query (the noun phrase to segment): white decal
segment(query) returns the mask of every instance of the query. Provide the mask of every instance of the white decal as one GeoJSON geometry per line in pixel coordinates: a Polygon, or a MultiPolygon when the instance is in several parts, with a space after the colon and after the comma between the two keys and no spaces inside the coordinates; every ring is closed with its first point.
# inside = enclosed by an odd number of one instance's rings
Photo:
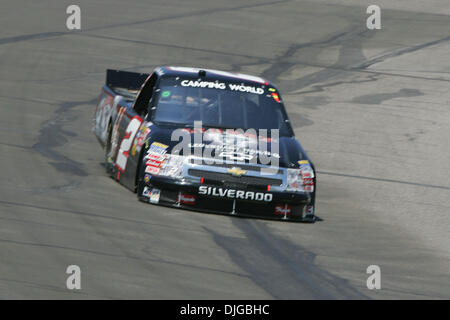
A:
{"type": "Polygon", "coordinates": [[[149,198],[150,198],[152,192],[151,188],[150,188],[147,186],[146,186],[143,191],[142,196],[149,198]]]}
{"type": "Polygon", "coordinates": [[[181,85],[186,87],[203,88],[209,88],[222,89],[222,90],[226,88],[225,83],[214,82],[206,81],[199,81],[187,80],[183,80],[181,83],[181,85]]]}
{"type": "Polygon", "coordinates": [[[132,142],[140,127],[142,122],[141,118],[135,117],[130,122],[125,132],[125,135],[121,143],[118,153],[116,161],[116,165],[120,170],[125,171],[128,158],[129,154],[128,153],[131,148],[132,142]]]}
{"type": "MultiPolygon", "coordinates": [[[[223,90],[226,89],[226,84],[221,82],[204,81],[184,80],[180,82],[183,87],[206,88],[210,88],[219,89],[223,90]]],[[[259,94],[259,95],[264,94],[264,89],[262,88],[251,86],[247,86],[240,84],[235,84],[229,83],[228,88],[232,91],[237,91],[250,93],[259,94]]]]}
{"type": "Polygon", "coordinates": [[[160,203],[159,202],[160,196],[160,191],[161,190],[153,188],[150,197],[150,202],[156,204],[160,203]]]}
{"type": "Polygon", "coordinates": [[[230,82],[229,86],[230,90],[235,91],[247,92],[256,94],[260,94],[260,95],[264,93],[264,89],[250,86],[246,86],[237,84],[231,84],[230,82]]]}
{"type": "Polygon", "coordinates": [[[274,196],[270,193],[265,193],[239,190],[216,187],[200,186],[198,193],[201,195],[206,195],[219,197],[223,198],[224,197],[235,199],[251,200],[260,201],[271,202],[274,196]]]}

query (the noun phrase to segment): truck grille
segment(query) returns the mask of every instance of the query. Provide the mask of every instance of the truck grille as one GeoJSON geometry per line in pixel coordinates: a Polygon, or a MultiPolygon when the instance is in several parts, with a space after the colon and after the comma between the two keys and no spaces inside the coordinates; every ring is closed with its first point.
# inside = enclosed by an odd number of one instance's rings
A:
{"type": "MultiPolygon", "coordinates": [[[[196,162],[195,163],[193,159],[191,159],[190,163],[199,165],[203,166],[227,168],[239,167],[239,168],[250,171],[260,171],[264,167],[258,165],[243,163],[215,163],[211,164],[207,163],[206,162],[201,160],[196,160],[202,162],[196,162]]],[[[280,168],[275,174],[283,174],[283,172],[280,168]]]]}
{"type": "Polygon", "coordinates": [[[216,172],[194,169],[189,169],[188,172],[189,175],[197,177],[203,177],[207,181],[213,181],[229,183],[246,184],[246,185],[265,186],[270,185],[275,186],[282,186],[282,179],[277,179],[264,177],[260,177],[250,176],[246,175],[238,177],[225,173],[216,172]]]}

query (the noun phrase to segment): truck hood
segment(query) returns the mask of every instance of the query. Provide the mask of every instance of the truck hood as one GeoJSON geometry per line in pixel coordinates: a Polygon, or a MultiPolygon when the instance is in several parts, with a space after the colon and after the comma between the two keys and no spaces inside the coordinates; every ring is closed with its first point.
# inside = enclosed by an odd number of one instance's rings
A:
{"type": "Polygon", "coordinates": [[[149,124],[150,132],[146,139],[146,144],[147,148],[151,147],[152,143],[159,143],[167,146],[166,152],[171,154],[190,155],[203,158],[218,158],[239,163],[247,163],[276,166],[290,168],[299,167],[299,160],[306,160],[310,161],[305,151],[295,137],[290,137],[268,138],[238,131],[228,131],[220,129],[209,129],[202,131],[189,128],[179,128],[168,126],[162,126],[154,124],[149,124]]]}

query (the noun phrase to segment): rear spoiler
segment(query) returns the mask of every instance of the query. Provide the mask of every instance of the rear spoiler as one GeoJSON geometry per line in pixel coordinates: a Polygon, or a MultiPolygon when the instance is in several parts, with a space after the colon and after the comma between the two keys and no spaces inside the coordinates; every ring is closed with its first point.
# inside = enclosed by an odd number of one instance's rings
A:
{"type": "Polygon", "coordinates": [[[139,90],[144,82],[149,76],[149,74],[132,72],[124,71],[117,70],[107,69],[106,80],[106,85],[111,88],[123,88],[131,90],[139,90]]]}

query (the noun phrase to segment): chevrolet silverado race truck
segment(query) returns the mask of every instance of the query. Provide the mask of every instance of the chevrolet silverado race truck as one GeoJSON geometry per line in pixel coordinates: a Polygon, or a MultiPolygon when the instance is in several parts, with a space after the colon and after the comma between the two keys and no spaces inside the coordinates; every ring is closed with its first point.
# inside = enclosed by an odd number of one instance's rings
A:
{"type": "Polygon", "coordinates": [[[102,89],[95,113],[93,130],[105,152],[105,165],[107,173],[125,187],[137,193],[138,199],[148,203],[207,212],[252,217],[309,222],[315,222],[316,175],[314,166],[295,136],[278,89],[270,82],[259,77],[215,70],[181,67],[162,66],[157,68],[150,74],[113,70],[107,70],[106,83],[102,89]]]}

